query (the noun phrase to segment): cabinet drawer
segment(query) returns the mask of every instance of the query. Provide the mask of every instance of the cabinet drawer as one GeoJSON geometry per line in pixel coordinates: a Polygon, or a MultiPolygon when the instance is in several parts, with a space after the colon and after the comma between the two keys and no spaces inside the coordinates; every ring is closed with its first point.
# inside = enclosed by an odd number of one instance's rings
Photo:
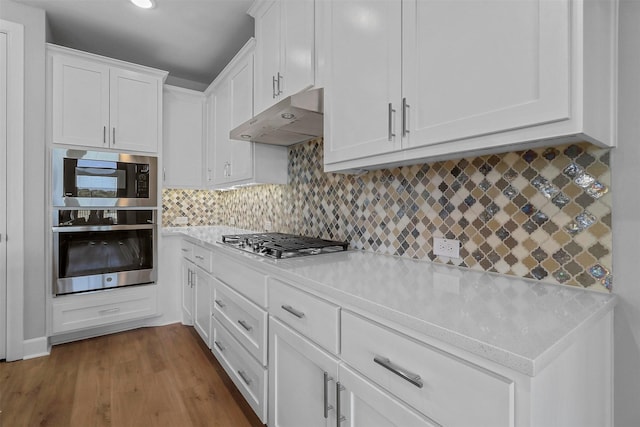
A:
{"type": "Polygon", "coordinates": [[[214,287],[213,299],[212,304],[214,317],[227,328],[230,333],[265,367],[267,363],[267,312],[257,306],[241,295],[231,289],[218,280],[213,279],[214,287]]]}
{"type": "Polygon", "coordinates": [[[267,370],[258,364],[242,347],[222,325],[215,318],[214,317],[212,320],[212,351],[232,380],[263,423],[267,422],[266,414],[267,408],[266,402],[267,392],[267,370]]]}
{"type": "Polygon", "coordinates": [[[213,260],[213,255],[211,251],[202,247],[198,246],[194,246],[194,262],[200,267],[209,273],[212,272],[213,260]]]}
{"type": "Polygon", "coordinates": [[[152,285],[123,289],[117,289],[86,294],[62,296],[53,299],[52,306],[52,333],[58,333],[89,328],[150,316],[156,314],[156,286],[152,285]]]}
{"type": "Polygon", "coordinates": [[[474,426],[501,427],[514,426],[514,385],[512,381],[458,358],[416,341],[397,332],[347,312],[342,313],[342,359],[350,365],[429,417],[445,426],[474,426]]]}
{"type": "Polygon", "coordinates": [[[216,254],[216,261],[213,267],[213,275],[221,281],[253,302],[262,307],[267,307],[266,275],[250,268],[244,263],[236,261],[230,257],[218,252],[216,254]]]}
{"type": "Polygon", "coordinates": [[[181,243],[181,252],[182,256],[190,261],[195,262],[194,253],[194,251],[195,245],[183,239],[181,243]]]}
{"type": "Polygon", "coordinates": [[[269,283],[269,313],[283,321],[307,337],[333,353],[338,354],[340,350],[339,337],[340,307],[290,286],[278,280],[270,278],[269,283]]]}

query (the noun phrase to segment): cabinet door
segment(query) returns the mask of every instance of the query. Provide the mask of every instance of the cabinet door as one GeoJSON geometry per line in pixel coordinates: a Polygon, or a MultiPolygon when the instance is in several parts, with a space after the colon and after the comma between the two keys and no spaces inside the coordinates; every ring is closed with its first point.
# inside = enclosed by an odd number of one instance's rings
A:
{"type": "Polygon", "coordinates": [[[227,80],[220,84],[212,93],[211,105],[212,109],[211,117],[212,123],[212,140],[208,141],[211,144],[209,148],[212,152],[213,156],[213,184],[224,184],[228,179],[228,171],[230,167],[230,143],[229,136],[231,115],[229,110],[230,100],[230,86],[227,80]]]}
{"type": "MultiPolygon", "coordinates": [[[[250,119],[253,115],[253,65],[254,61],[253,54],[250,54],[236,65],[231,71],[229,75],[229,91],[230,105],[229,110],[231,114],[230,121],[230,130],[250,119]]],[[[253,167],[252,142],[246,141],[228,140],[229,148],[230,165],[229,170],[229,181],[232,182],[249,179],[253,176],[253,167]]]]}
{"type": "Polygon", "coordinates": [[[409,106],[407,148],[427,145],[569,119],[570,5],[568,0],[549,1],[533,0],[508,2],[485,0],[481,1],[403,0],[403,73],[403,92],[409,106]]]}
{"type": "Polygon", "coordinates": [[[181,267],[182,293],[182,302],[183,324],[192,325],[193,323],[193,306],[194,302],[193,295],[194,294],[193,285],[195,279],[194,274],[195,266],[185,259],[182,259],[181,267]]]}
{"type": "Polygon", "coordinates": [[[101,64],[63,56],[53,56],[53,77],[52,81],[53,107],[52,117],[53,143],[101,147],[108,147],[109,115],[109,67],[101,64]]]}
{"type": "Polygon", "coordinates": [[[343,422],[345,426],[358,427],[434,427],[439,424],[418,413],[390,395],[349,368],[341,364],[339,370],[339,376],[341,388],[338,398],[340,402],[338,415],[345,418],[343,422]]]}
{"type": "Polygon", "coordinates": [[[199,268],[196,268],[194,274],[195,278],[194,289],[194,327],[208,347],[210,344],[210,327],[211,307],[210,303],[211,297],[211,278],[203,271],[199,268]]]}
{"type": "Polygon", "coordinates": [[[159,82],[157,78],[131,71],[112,68],[110,72],[110,122],[111,128],[109,133],[111,148],[137,151],[158,152],[159,130],[159,97],[158,90],[159,82]]]}
{"type": "Polygon", "coordinates": [[[282,1],[281,6],[281,29],[282,49],[280,70],[281,74],[280,84],[281,96],[285,97],[297,93],[314,85],[315,77],[315,13],[313,0],[298,0],[296,1],[282,1]]]}
{"type": "Polygon", "coordinates": [[[260,14],[255,17],[256,24],[255,29],[256,45],[255,58],[256,62],[255,87],[255,112],[260,113],[274,103],[277,95],[277,79],[281,60],[280,58],[281,50],[280,31],[281,27],[280,12],[281,5],[279,1],[273,1],[269,5],[262,9],[260,14]]]}
{"type": "Polygon", "coordinates": [[[269,355],[269,427],[309,427],[335,425],[335,379],[337,375],[338,361],[323,350],[275,319],[269,318],[270,336],[269,355]],[[328,410],[330,403],[332,408],[328,410]]]}
{"type": "Polygon", "coordinates": [[[189,93],[175,89],[171,89],[165,86],[163,97],[163,186],[169,188],[200,188],[202,184],[203,122],[203,97],[201,93],[189,93]]]}
{"type": "Polygon", "coordinates": [[[324,29],[324,44],[326,51],[326,62],[323,74],[326,80],[324,126],[325,164],[393,151],[401,147],[400,120],[402,40],[401,21],[401,0],[362,1],[318,2],[324,29]]]}

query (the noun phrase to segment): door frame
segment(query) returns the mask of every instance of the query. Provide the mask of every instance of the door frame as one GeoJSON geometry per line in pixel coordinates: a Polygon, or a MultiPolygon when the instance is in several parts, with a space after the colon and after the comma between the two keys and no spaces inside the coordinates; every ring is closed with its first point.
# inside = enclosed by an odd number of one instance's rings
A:
{"type": "Polygon", "coordinates": [[[6,330],[6,361],[23,359],[24,353],[24,221],[23,217],[24,205],[24,87],[24,25],[0,19],[0,31],[7,34],[7,150],[7,201],[11,201],[12,209],[7,211],[7,261],[6,330]],[[17,230],[15,235],[11,230],[17,230]]]}

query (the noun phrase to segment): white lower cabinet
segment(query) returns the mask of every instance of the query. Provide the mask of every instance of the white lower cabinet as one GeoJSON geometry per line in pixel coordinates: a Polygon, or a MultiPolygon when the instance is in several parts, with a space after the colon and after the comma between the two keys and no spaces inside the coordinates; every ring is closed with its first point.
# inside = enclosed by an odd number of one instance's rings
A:
{"type": "Polygon", "coordinates": [[[52,299],[52,333],[56,334],[112,324],[152,316],[157,313],[157,285],[146,285],[115,289],[93,293],[59,296],[52,299]]]}
{"type": "Polygon", "coordinates": [[[335,396],[339,360],[278,320],[271,317],[269,325],[269,427],[308,427],[336,425],[335,396]]]}
{"type": "Polygon", "coordinates": [[[267,369],[265,368],[253,358],[231,334],[229,331],[216,320],[214,315],[211,322],[212,328],[212,352],[216,357],[248,403],[263,423],[266,423],[267,417],[267,369]]]}
{"type": "Polygon", "coordinates": [[[431,420],[412,409],[344,364],[339,366],[339,381],[337,385],[339,389],[336,402],[338,413],[342,420],[341,425],[352,427],[435,427],[440,425],[431,420]]]}

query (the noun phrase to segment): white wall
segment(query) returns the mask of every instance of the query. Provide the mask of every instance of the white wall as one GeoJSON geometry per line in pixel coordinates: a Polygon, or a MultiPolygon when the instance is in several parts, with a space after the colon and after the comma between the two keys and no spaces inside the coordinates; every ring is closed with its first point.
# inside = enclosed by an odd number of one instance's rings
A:
{"type": "Polygon", "coordinates": [[[620,4],[619,73],[619,146],[612,151],[612,185],[613,205],[612,209],[614,278],[614,292],[619,295],[620,301],[615,312],[615,379],[614,390],[615,426],[620,427],[640,426],[640,192],[639,188],[640,178],[640,3],[636,0],[621,0],[620,4]]]}
{"type": "Polygon", "coordinates": [[[0,18],[24,25],[25,33],[25,86],[24,175],[24,187],[26,192],[24,200],[25,224],[24,236],[25,242],[24,327],[24,340],[45,336],[45,323],[45,193],[44,195],[45,143],[45,11],[4,0],[0,0],[0,18]]]}

